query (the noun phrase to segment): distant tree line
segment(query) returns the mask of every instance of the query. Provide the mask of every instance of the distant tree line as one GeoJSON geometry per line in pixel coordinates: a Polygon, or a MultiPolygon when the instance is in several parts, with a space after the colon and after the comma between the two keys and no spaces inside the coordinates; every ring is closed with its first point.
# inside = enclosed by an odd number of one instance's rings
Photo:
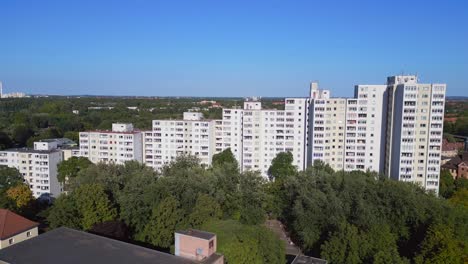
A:
{"type": "Polygon", "coordinates": [[[444,133],[463,136],[468,136],[468,101],[464,100],[465,101],[451,101],[446,103],[446,114],[457,119],[455,122],[444,122],[444,133]]]}
{"type": "MultiPolygon", "coordinates": [[[[110,129],[113,122],[124,122],[133,123],[136,128],[143,129],[151,129],[152,120],[159,119],[182,118],[183,112],[197,106],[207,119],[222,119],[222,108],[208,108],[209,105],[201,105],[197,102],[205,99],[203,98],[161,98],[155,99],[147,98],[89,97],[49,97],[47,98],[13,98],[0,100],[0,150],[11,147],[19,147],[32,146],[34,141],[47,138],[57,138],[66,137],[78,141],[78,131],[102,129],[110,129]],[[114,107],[110,110],[106,109],[92,110],[88,107],[114,107]],[[137,107],[139,110],[131,110],[126,107],[137,107]],[[79,114],[74,114],[72,110],[77,110],[79,114]]],[[[226,107],[242,107],[243,100],[239,98],[206,98],[210,100],[214,100],[226,107]]],[[[282,107],[272,104],[273,99],[266,99],[262,102],[268,107],[282,107]]]]}

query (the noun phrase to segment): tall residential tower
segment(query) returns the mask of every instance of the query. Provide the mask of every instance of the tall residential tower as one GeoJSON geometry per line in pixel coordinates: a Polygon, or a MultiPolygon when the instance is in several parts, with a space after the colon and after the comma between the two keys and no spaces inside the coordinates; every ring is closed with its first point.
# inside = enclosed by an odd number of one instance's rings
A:
{"type": "Polygon", "coordinates": [[[388,89],[389,93],[388,104],[389,109],[388,116],[386,141],[386,155],[385,174],[397,180],[418,183],[426,189],[438,192],[439,182],[441,151],[446,84],[425,84],[419,83],[416,76],[394,76],[388,78],[388,89]]]}

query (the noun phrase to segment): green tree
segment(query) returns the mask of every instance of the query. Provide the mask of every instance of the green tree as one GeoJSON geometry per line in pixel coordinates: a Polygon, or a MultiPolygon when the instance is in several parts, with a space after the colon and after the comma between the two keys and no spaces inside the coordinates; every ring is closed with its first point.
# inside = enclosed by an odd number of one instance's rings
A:
{"type": "Polygon", "coordinates": [[[77,229],[81,229],[82,225],[81,221],[82,219],[82,215],[77,206],[73,196],[62,195],[57,198],[54,202],[53,206],[47,211],[47,221],[52,229],[64,226],[67,227],[77,229]]]}
{"type": "Polygon", "coordinates": [[[34,134],[34,132],[28,127],[24,125],[19,125],[15,126],[12,133],[12,137],[15,142],[19,145],[21,146],[25,146],[29,138],[33,136],[34,134]]]}
{"type": "Polygon", "coordinates": [[[212,166],[223,166],[227,164],[235,164],[237,168],[238,164],[238,163],[232,152],[230,148],[228,148],[223,151],[212,156],[212,166]]]}
{"type": "Polygon", "coordinates": [[[230,164],[226,164],[221,167],[213,167],[211,171],[212,179],[212,191],[214,191],[213,196],[220,205],[225,218],[238,218],[240,207],[240,193],[239,189],[240,183],[240,174],[237,165],[230,164]]]}
{"type": "Polygon", "coordinates": [[[285,251],[284,244],[269,230],[264,226],[256,225],[252,226],[248,225],[244,225],[234,220],[212,220],[204,224],[201,229],[204,230],[215,233],[217,236],[217,251],[224,255],[227,262],[235,264],[252,263],[260,263],[283,264],[285,263],[285,251]]]}
{"type": "Polygon", "coordinates": [[[291,152],[281,152],[276,155],[276,156],[272,161],[271,165],[268,170],[268,173],[270,180],[282,180],[289,176],[295,175],[297,172],[297,168],[293,164],[293,160],[294,162],[293,156],[291,152]]]}
{"type": "Polygon", "coordinates": [[[79,142],[79,132],[72,131],[69,131],[65,132],[63,136],[65,137],[63,138],[67,138],[71,140],[72,140],[77,143],[79,142]]]}
{"type": "Polygon", "coordinates": [[[11,147],[13,142],[12,141],[8,135],[4,132],[0,131],[0,150],[6,149],[11,147]]]}
{"type": "Polygon", "coordinates": [[[81,220],[81,228],[85,230],[92,228],[94,224],[103,222],[108,221],[115,220],[117,216],[117,212],[109,199],[102,186],[97,184],[90,184],[81,186],[72,192],[71,196],[74,200],[78,210],[79,210],[82,217],[81,220]]]}
{"type": "Polygon", "coordinates": [[[454,181],[455,191],[457,191],[463,189],[468,189],[468,179],[462,178],[458,178],[454,181]]]}
{"type": "Polygon", "coordinates": [[[52,228],[63,226],[88,230],[93,227],[94,224],[114,220],[117,218],[117,212],[105,192],[103,187],[97,184],[84,184],[72,192],[68,195],[62,195],[56,199],[53,205],[48,212],[47,220],[52,228]]]}
{"type": "Polygon", "coordinates": [[[459,263],[460,264],[467,263],[468,259],[468,242],[459,240],[453,235],[454,231],[453,229],[446,225],[433,225],[428,230],[422,245],[420,253],[416,256],[415,261],[416,264],[428,263],[439,264],[451,263],[455,264],[459,263]]]}
{"type": "Polygon", "coordinates": [[[222,217],[222,213],[220,205],[216,201],[215,199],[208,195],[204,194],[200,194],[197,199],[196,204],[192,212],[189,217],[190,224],[194,227],[198,227],[207,221],[214,219],[219,219],[222,217]]]}
{"type": "Polygon", "coordinates": [[[415,262],[414,255],[421,248],[422,242],[425,238],[425,230],[434,222],[451,222],[457,232],[453,236],[458,240],[463,241],[468,231],[468,227],[465,223],[466,216],[460,207],[455,208],[448,205],[446,201],[427,193],[417,185],[376,177],[375,174],[357,171],[351,172],[334,172],[325,167],[318,168],[314,166],[299,174],[288,178],[281,193],[287,203],[281,217],[290,230],[295,241],[304,251],[324,258],[333,263],[398,263],[415,262]]]}
{"type": "Polygon", "coordinates": [[[168,197],[161,201],[161,202],[158,206],[154,208],[150,219],[149,219],[145,228],[145,241],[155,246],[165,248],[169,248],[173,243],[175,229],[180,226],[184,216],[179,203],[174,197],[168,197]]]}
{"type": "Polygon", "coordinates": [[[366,242],[360,239],[360,235],[358,229],[354,226],[347,223],[341,223],[337,231],[330,234],[330,238],[321,246],[321,256],[331,263],[344,264],[362,263],[361,252],[363,244],[361,243],[366,242]]]}
{"type": "Polygon", "coordinates": [[[0,189],[8,189],[13,186],[20,184],[23,182],[23,178],[20,173],[16,168],[12,168],[2,165],[0,165],[0,189]]]}
{"type": "Polygon", "coordinates": [[[57,169],[58,171],[58,179],[61,183],[65,183],[68,178],[76,177],[80,171],[85,169],[92,165],[92,162],[90,161],[85,157],[72,157],[67,160],[60,162],[57,169]]]}
{"type": "Polygon", "coordinates": [[[383,224],[381,225],[373,225],[369,231],[365,233],[363,231],[361,238],[362,242],[362,246],[361,252],[364,263],[373,263],[377,264],[394,263],[406,263],[407,259],[401,259],[398,251],[397,238],[395,234],[391,233],[391,229],[388,224],[383,224]]]}
{"type": "Polygon", "coordinates": [[[457,191],[453,194],[453,195],[449,200],[449,202],[455,205],[459,205],[464,207],[464,208],[468,209],[468,189],[461,189],[457,191]]]}
{"type": "Polygon", "coordinates": [[[265,209],[267,204],[267,198],[264,190],[265,182],[264,178],[257,173],[253,172],[246,172],[241,174],[239,187],[240,193],[240,222],[244,224],[254,225],[263,223],[266,217],[266,213],[265,209]]]}
{"type": "Polygon", "coordinates": [[[444,197],[445,198],[450,198],[453,194],[455,188],[453,176],[451,175],[449,171],[444,169],[444,170],[441,171],[440,176],[440,181],[439,192],[440,196],[444,197]]]}

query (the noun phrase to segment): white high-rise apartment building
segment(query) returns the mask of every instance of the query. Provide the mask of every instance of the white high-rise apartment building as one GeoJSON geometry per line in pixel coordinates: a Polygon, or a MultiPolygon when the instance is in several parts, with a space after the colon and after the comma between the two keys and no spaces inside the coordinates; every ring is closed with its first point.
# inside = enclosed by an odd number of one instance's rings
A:
{"type": "Polygon", "coordinates": [[[152,131],[145,132],[144,139],[144,163],[158,170],[173,160],[178,156],[184,154],[189,154],[199,157],[201,164],[210,165],[212,157],[216,150],[216,138],[220,136],[219,127],[222,121],[218,120],[206,120],[201,113],[191,112],[185,112],[183,120],[153,120],[152,131]]]}
{"type": "Polygon", "coordinates": [[[309,139],[308,154],[309,166],[316,160],[320,160],[328,164],[335,170],[343,170],[347,171],[358,170],[367,170],[383,172],[383,157],[382,150],[385,146],[385,130],[382,125],[386,123],[385,105],[386,101],[386,85],[355,85],[355,98],[331,98],[328,90],[321,91],[315,83],[311,88],[311,100],[309,114],[309,139]]]}
{"type": "Polygon", "coordinates": [[[443,136],[443,124],[446,84],[426,84],[418,83],[417,76],[409,76],[397,76],[389,77],[387,82],[388,84],[389,96],[388,102],[389,108],[389,118],[387,124],[387,131],[386,160],[385,173],[391,177],[397,180],[417,183],[426,189],[438,193],[440,168],[442,136],[443,136]]]}
{"type": "Polygon", "coordinates": [[[440,165],[440,156],[443,128],[443,119],[446,84],[419,84],[416,76],[392,76],[387,79],[387,85],[355,85],[355,98],[330,98],[328,93],[324,94],[313,84],[312,89],[309,116],[308,164],[312,164],[314,160],[322,160],[336,170],[367,170],[376,171],[398,180],[414,182],[419,184],[427,190],[438,192],[440,165]]]}
{"type": "Polygon", "coordinates": [[[4,165],[10,167],[17,168],[30,188],[35,198],[42,198],[47,199],[50,197],[58,197],[62,190],[61,184],[58,182],[57,175],[57,165],[62,161],[63,157],[62,152],[57,149],[57,142],[34,142],[34,148],[9,149],[0,151],[0,165],[4,165]]]}
{"type": "Polygon", "coordinates": [[[80,132],[79,136],[80,140],[80,156],[87,157],[92,163],[100,163],[98,162],[109,163],[122,164],[127,161],[134,160],[141,162],[143,162],[143,132],[134,129],[132,124],[113,123],[112,126],[112,131],[94,131],[80,132]]]}
{"type": "Polygon", "coordinates": [[[355,97],[352,99],[347,99],[346,114],[345,150],[344,163],[344,171],[360,170],[364,171],[369,170],[383,173],[384,169],[384,161],[385,135],[386,131],[385,127],[387,115],[386,111],[387,93],[386,85],[357,85],[355,88],[355,97]]]}
{"type": "Polygon", "coordinates": [[[438,185],[445,93],[445,84],[418,84],[416,76],[394,76],[388,78],[386,85],[356,85],[354,98],[331,98],[329,90],[320,90],[317,83],[311,83],[309,98],[284,98],[285,110],[263,109],[261,102],[255,99],[245,101],[243,108],[223,109],[222,120],[204,120],[200,113],[184,113],[184,120],[153,120],[153,131],[145,133],[145,163],[157,169],[174,159],[177,155],[188,153],[198,156],[203,164],[210,165],[212,155],[230,147],[239,164],[242,171],[252,170],[260,171],[265,177],[272,161],[279,152],[291,152],[294,158],[293,163],[300,170],[304,170],[316,160],[323,161],[336,170],[367,170],[379,172],[398,180],[416,182],[428,190],[438,191],[438,185]]]}
{"type": "Polygon", "coordinates": [[[317,83],[311,83],[310,92],[310,96],[308,130],[307,161],[309,167],[315,160],[319,160],[328,164],[335,170],[342,170],[344,165],[344,149],[346,114],[346,99],[342,98],[330,98],[330,91],[326,90],[320,90],[317,83]]]}
{"type": "Polygon", "coordinates": [[[223,109],[222,129],[222,140],[220,144],[223,149],[230,148],[240,165],[242,171],[251,170],[260,171],[265,177],[272,161],[279,152],[291,152],[294,159],[292,163],[302,170],[306,167],[306,154],[307,124],[308,98],[285,98],[285,110],[267,109],[262,109],[261,103],[255,99],[245,101],[243,109],[223,109]]]}
{"type": "MultiPolygon", "coordinates": [[[[222,124],[220,130],[222,134],[220,143],[222,150],[230,148],[237,161],[241,164],[242,159],[243,155],[243,130],[243,109],[239,108],[235,108],[233,109],[223,109],[222,124]]],[[[258,107],[260,107],[260,103],[258,103],[258,107]]]]}

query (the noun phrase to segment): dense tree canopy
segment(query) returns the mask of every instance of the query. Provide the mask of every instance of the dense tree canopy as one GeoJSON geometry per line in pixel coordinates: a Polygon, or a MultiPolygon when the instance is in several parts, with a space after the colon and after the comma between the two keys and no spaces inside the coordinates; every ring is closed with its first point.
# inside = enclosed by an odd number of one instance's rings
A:
{"type": "Polygon", "coordinates": [[[283,245],[271,231],[267,230],[264,226],[258,225],[243,225],[236,221],[232,220],[214,220],[208,222],[201,227],[204,230],[217,234],[217,239],[218,245],[217,250],[224,255],[228,263],[259,263],[279,264],[285,263],[285,250],[283,245]]]}
{"type": "Polygon", "coordinates": [[[429,243],[434,230],[442,223],[453,232],[446,234],[458,242],[454,244],[457,250],[452,250],[451,245],[447,245],[450,249],[446,253],[452,252],[451,258],[455,259],[455,263],[462,263],[466,256],[454,253],[464,250],[467,244],[468,212],[453,207],[445,201],[425,192],[416,185],[380,178],[371,173],[353,172],[340,172],[336,173],[312,167],[300,174],[289,178],[286,191],[288,203],[282,215],[292,233],[295,240],[306,252],[326,258],[332,263],[406,263],[421,258],[426,259],[426,254],[423,250],[425,243],[429,243]]]}
{"type": "Polygon", "coordinates": [[[178,227],[184,227],[183,222],[184,212],[181,208],[180,203],[173,197],[169,196],[161,201],[153,210],[151,216],[148,221],[145,227],[144,232],[145,241],[150,243],[156,246],[164,248],[168,248],[172,245],[173,241],[174,233],[178,227]]]}
{"type": "Polygon", "coordinates": [[[235,165],[236,169],[238,167],[238,163],[232,152],[230,148],[228,148],[223,151],[217,154],[213,155],[212,162],[213,166],[222,166],[225,164],[231,164],[235,165]]]}
{"type": "Polygon", "coordinates": [[[440,187],[439,192],[440,196],[447,199],[451,204],[463,206],[468,209],[468,179],[462,178],[456,178],[455,180],[448,170],[442,170],[440,177],[440,187]]]}
{"type": "MultiPolygon", "coordinates": [[[[261,226],[265,220],[267,207],[270,197],[265,190],[267,183],[258,173],[241,173],[232,166],[232,160],[224,160],[210,168],[201,167],[199,160],[192,156],[181,156],[157,173],[152,169],[136,162],[128,162],[124,165],[104,164],[91,165],[77,172],[76,177],[69,177],[69,194],[59,197],[49,211],[48,218],[51,227],[66,226],[88,230],[97,224],[114,220],[120,220],[130,229],[130,239],[151,244],[154,247],[167,249],[174,244],[174,233],[175,229],[202,228],[207,222],[230,219],[242,227],[253,226],[261,226]]],[[[269,258],[267,249],[255,251],[254,258],[269,258]]],[[[258,234],[277,241],[275,236],[264,230],[258,234]]],[[[260,238],[255,238],[255,247],[262,247],[260,238]]],[[[229,263],[240,263],[233,260],[229,263]]]]}
{"type": "Polygon", "coordinates": [[[11,147],[13,144],[12,140],[11,139],[8,134],[2,131],[0,131],[0,150],[6,149],[11,147]]]}
{"type": "Polygon", "coordinates": [[[11,168],[6,166],[0,165],[0,208],[4,208],[20,213],[25,214],[29,216],[32,212],[35,200],[29,188],[29,186],[23,183],[23,178],[20,173],[16,168],[11,168]]]}
{"type": "Polygon", "coordinates": [[[293,156],[291,152],[284,152],[277,154],[277,155],[272,161],[271,165],[268,170],[268,174],[270,178],[270,180],[280,180],[286,178],[286,177],[295,175],[297,173],[297,169],[293,164],[293,156]]]}
{"type": "Polygon", "coordinates": [[[75,189],[70,195],[63,195],[56,200],[54,205],[50,211],[48,218],[51,228],[62,226],[66,226],[74,228],[79,228],[85,230],[91,229],[95,224],[117,219],[117,211],[110,200],[103,187],[98,184],[85,184],[75,189]]]}
{"type": "Polygon", "coordinates": [[[86,157],[72,157],[67,160],[60,162],[57,169],[58,173],[58,178],[59,182],[64,183],[65,183],[66,179],[76,177],[78,173],[82,170],[87,168],[88,167],[92,164],[86,157]]]}
{"type": "Polygon", "coordinates": [[[7,189],[23,182],[23,178],[20,173],[16,168],[12,168],[2,165],[0,165],[0,189],[7,189]]]}

